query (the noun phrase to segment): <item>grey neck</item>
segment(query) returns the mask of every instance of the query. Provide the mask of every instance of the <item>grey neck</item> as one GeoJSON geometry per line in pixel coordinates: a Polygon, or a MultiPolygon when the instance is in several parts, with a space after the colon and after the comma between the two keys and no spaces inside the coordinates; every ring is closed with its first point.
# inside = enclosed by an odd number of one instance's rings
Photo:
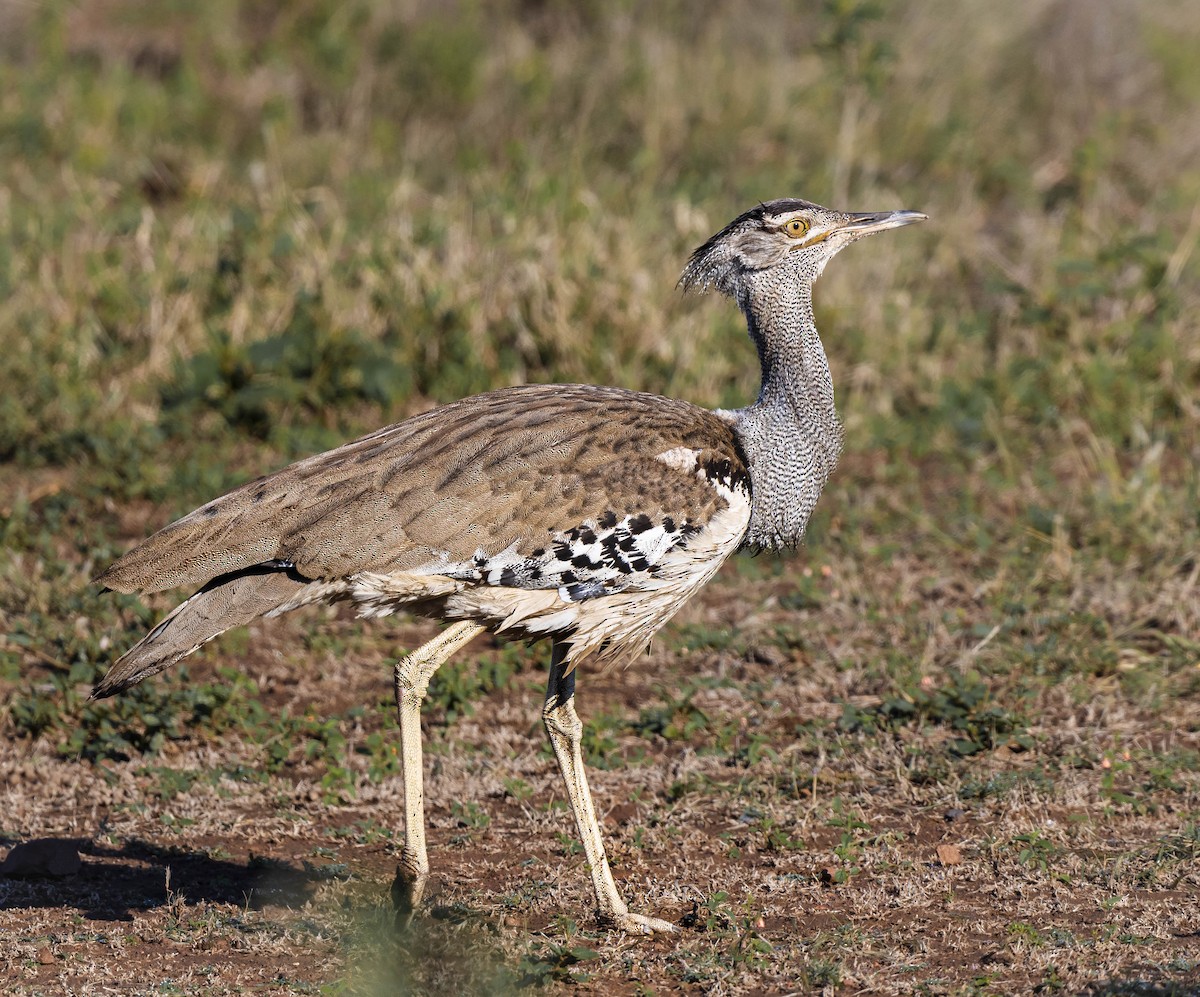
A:
{"type": "Polygon", "coordinates": [[[747,275],[736,296],[759,354],[763,382],[757,402],[735,413],[735,429],[748,459],[752,493],[751,516],[745,545],[768,549],[798,544],[820,492],[836,464],[841,448],[843,432],[836,415],[832,377],[812,312],[811,274],[773,270],[747,275]]]}

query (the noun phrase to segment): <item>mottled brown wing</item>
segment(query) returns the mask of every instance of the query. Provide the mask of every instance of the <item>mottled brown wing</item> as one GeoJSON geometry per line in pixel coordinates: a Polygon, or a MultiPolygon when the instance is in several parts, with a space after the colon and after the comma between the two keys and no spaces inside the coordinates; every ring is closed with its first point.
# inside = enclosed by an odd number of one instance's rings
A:
{"type": "Polygon", "coordinates": [[[469,398],[400,423],[236,489],[163,529],[114,563],[97,581],[118,591],[159,591],[183,585],[198,587],[219,576],[272,561],[288,561],[307,579],[333,579],[364,571],[402,571],[426,565],[433,558],[469,560],[480,549],[492,555],[514,544],[528,550],[590,519],[646,515],[656,522],[669,517],[701,525],[724,505],[709,481],[656,459],[659,454],[681,447],[700,453],[699,464],[728,464],[734,476],[745,473],[729,424],[707,411],[683,402],[623,390],[572,385],[518,387],[469,398]]]}

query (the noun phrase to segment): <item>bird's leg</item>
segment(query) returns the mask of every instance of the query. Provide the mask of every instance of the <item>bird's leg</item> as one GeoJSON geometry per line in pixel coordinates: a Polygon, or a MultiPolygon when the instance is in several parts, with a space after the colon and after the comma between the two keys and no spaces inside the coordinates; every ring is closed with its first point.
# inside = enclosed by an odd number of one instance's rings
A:
{"type": "Polygon", "coordinates": [[[394,669],[394,687],[399,727],[405,813],[405,840],[392,889],[393,902],[400,922],[407,925],[420,902],[429,872],[425,834],[423,799],[423,759],[421,721],[421,706],[433,675],[444,662],[485,629],[469,620],[454,624],[397,662],[394,669]]]}
{"type": "Polygon", "coordinates": [[[543,720],[564,780],[579,834],[582,840],[597,900],[598,915],[601,921],[629,931],[643,933],[676,931],[675,926],[665,921],[629,912],[616,887],[607,859],[584,769],[581,747],[582,723],[574,707],[575,672],[565,673],[565,660],[568,644],[554,641],[549,682],[543,712],[543,720]]]}

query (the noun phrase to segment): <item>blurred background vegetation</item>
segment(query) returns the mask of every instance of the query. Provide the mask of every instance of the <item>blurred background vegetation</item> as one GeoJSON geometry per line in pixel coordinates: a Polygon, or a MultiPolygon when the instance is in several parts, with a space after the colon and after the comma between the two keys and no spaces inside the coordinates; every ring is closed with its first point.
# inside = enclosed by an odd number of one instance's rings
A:
{"type": "MultiPolygon", "coordinates": [[[[833,364],[850,456],[814,524],[811,542],[869,552],[885,570],[894,553],[919,550],[981,584],[1012,558],[1011,585],[1086,622],[1062,668],[1115,669],[1132,633],[1138,653],[1186,676],[1197,656],[1200,427],[1200,62],[1200,9],[1187,0],[1023,0],[1015,2],[509,0],[495,3],[436,0],[163,0],[51,1],[0,6],[0,614],[3,678],[49,671],[73,708],[100,664],[150,618],[136,601],[96,596],[84,583],[126,543],[238,481],[430,405],[504,384],[565,379],[618,384],[716,405],[745,404],[757,391],[757,364],[730,304],[684,298],[672,288],[689,250],[758,199],[794,195],[853,210],[911,208],[929,213],[929,224],[873,241],[836,261],[818,289],[818,317],[833,364]]],[[[60,700],[19,699],[21,730],[51,726],[60,700]]]]}

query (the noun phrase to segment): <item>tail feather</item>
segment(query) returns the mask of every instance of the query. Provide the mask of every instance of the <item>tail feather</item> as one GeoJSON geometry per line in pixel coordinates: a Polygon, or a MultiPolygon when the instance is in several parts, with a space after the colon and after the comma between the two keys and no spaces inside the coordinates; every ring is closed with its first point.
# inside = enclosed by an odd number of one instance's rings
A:
{"type": "Polygon", "coordinates": [[[227,630],[282,608],[294,608],[308,601],[303,595],[306,588],[316,589],[320,586],[299,574],[289,565],[264,564],[216,578],[181,604],[117,661],[90,695],[93,700],[114,695],[167,668],[227,630]]]}

